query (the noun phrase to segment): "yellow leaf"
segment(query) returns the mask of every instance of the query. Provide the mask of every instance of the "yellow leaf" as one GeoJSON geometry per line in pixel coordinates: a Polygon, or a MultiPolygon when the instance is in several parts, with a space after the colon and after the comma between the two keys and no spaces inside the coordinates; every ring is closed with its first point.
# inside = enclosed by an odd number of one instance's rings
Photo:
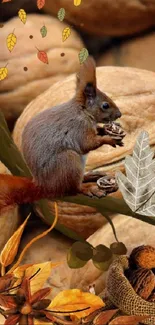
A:
{"type": "Polygon", "coordinates": [[[20,242],[21,237],[26,224],[30,216],[31,215],[29,215],[24,222],[14,233],[10,238],[6,244],[5,245],[0,255],[0,263],[5,267],[11,264],[13,261],[17,253],[20,242]]]}
{"type": "Polygon", "coordinates": [[[74,0],[74,4],[75,6],[79,6],[81,4],[81,0],[74,0]]]}
{"type": "Polygon", "coordinates": [[[27,17],[26,13],[24,9],[20,9],[18,12],[18,15],[21,21],[25,24],[26,22],[27,17]]]}
{"type": "Polygon", "coordinates": [[[2,67],[1,69],[0,67],[0,81],[5,79],[7,77],[8,73],[8,69],[6,67],[2,67]]]}
{"type": "Polygon", "coordinates": [[[79,319],[88,315],[93,312],[93,311],[102,307],[105,305],[102,299],[99,297],[95,295],[90,293],[84,292],[78,289],[73,289],[69,290],[66,290],[62,291],[56,296],[48,307],[48,310],[59,311],[63,312],[64,310],[65,314],[63,315],[69,315],[74,313],[77,317],[79,319]],[[74,311],[83,309],[89,307],[89,309],[81,311],[82,312],[74,312],[74,311]],[[65,312],[69,311],[69,313],[65,312]]]}
{"type": "Polygon", "coordinates": [[[52,269],[60,264],[60,263],[45,262],[43,263],[35,264],[29,267],[25,270],[25,276],[29,278],[32,277],[40,268],[40,271],[34,276],[30,282],[31,294],[32,294],[41,289],[43,286],[48,277],[50,276],[51,272],[52,269]]]}
{"type": "Polygon", "coordinates": [[[7,38],[7,47],[10,52],[11,52],[16,44],[17,40],[17,38],[15,34],[14,33],[10,33],[7,38]]]}
{"type": "Polygon", "coordinates": [[[67,27],[63,30],[62,35],[62,40],[65,41],[71,34],[71,29],[68,27],[67,27]]]}

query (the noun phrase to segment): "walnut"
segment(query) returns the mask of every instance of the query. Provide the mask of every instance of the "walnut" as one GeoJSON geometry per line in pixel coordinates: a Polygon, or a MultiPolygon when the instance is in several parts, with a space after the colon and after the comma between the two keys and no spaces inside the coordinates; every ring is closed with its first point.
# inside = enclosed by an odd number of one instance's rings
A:
{"type": "Polygon", "coordinates": [[[153,291],[155,286],[155,277],[154,273],[150,270],[142,268],[139,268],[139,269],[131,271],[128,275],[128,279],[135,291],[140,297],[146,300],[147,300],[153,291]]]}
{"type": "Polygon", "coordinates": [[[139,267],[145,268],[147,269],[151,269],[155,268],[155,248],[151,247],[153,246],[145,245],[147,246],[143,245],[142,246],[136,247],[131,253],[129,261],[130,261],[130,265],[133,266],[133,265],[139,267]]]}
{"type": "Polygon", "coordinates": [[[112,122],[112,123],[105,124],[104,126],[104,130],[105,134],[106,134],[113,138],[114,139],[118,140],[122,140],[125,136],[125,132],[122,129],[120,125],[120,124],[112,122]]]}

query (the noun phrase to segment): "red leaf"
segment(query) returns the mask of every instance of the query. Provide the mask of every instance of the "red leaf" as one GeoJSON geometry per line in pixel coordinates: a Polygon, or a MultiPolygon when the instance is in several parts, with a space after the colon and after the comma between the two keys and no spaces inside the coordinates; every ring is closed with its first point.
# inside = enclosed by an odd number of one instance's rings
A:
{"type": "Polygon", "coordinates": [[[138,325],[140,321],[141,322],[142,322],[147,319],[151,317],[151,315],[146,315],[148,316],[121,316],[116,318],[111,321],[109,325],[138,325]]]}
{"type": "Polygon", "coordinates": [[[0,295],[0,305],[4,307],[9,308],[16,307],[16,305],[15,301],[13,297],[1,294],[0,295]]]}
{"type": "Polygon", "coordinates": [[[42,9],[43,8],[45,4],[45,0],[37,0],[37,5],[38,9],[42,9]]]}
{"type": "Polygon", "coordinates": [[[51,288],[44,288],[40,290],[33,294],[30,300],[30,302],[32,305],[45,297],[51,292],[51,288]]]}
{"type": "Polygon", "coordinates": [[[39,60],[43,62],[44,63],[48,64],[48,57],[46,52],[42,51],[38,51],[38,54],[37,55],[39,60]]]}
{"type": "Polygon", "coordinates": [[[20,314],[16,315],[12,315],[8,317],[5,321],[4,325],[15,325],[19,322],[20,316],[20,314]]]}

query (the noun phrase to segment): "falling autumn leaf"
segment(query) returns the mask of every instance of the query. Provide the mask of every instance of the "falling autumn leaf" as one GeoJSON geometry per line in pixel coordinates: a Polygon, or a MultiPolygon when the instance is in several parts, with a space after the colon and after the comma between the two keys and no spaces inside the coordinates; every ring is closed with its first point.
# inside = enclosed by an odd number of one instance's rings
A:
{"type": "Polygon", "coordinates": [[[5,79],[7,77],[8,73],[8,69],[6,67],[2,67],[1,69],[0,67],[0,81],[5,79]]]}
{"type": "Polygon", "coordinates": [[[11,52],[16,44],[17,40],[17,38],[15,34],[14,33],[10,33],[7,38],[7,47],[10,52],[11,52]]]}
{"type": "Polygon", "coordinates": [[[97,309],[104,307],[105,304],[101,298],[93,294],[86,292],[82,292],[81,290],[77,289],[72,289],[70,290],[65,290],[60,292],[53,300],[49,306],[48,309],[56,312],[61,311],[61,314],[63,311],[65,315],[69,315],[73,313],[79,319],[84,317],[88,315],[97,309]],[[90,308],[76,313],[75,310],[86,309],[84,308],[90,308]],[[66,314],[67,311],[71,311],[67,313],[66,314]]]}
{"type": "MultiPolygon", "coordinates": [[[[31,291],[32,294],[41,288],[42,288],[47,279],[50,275],[53,268],[59,265],[60,263],[45,262],[43,263],[35,264],[29,267],[25,270],[25,275],[28,279],[29,278],[35,274],[38,270],[39,268],[39,271],[32,279],[30,283],[31,291]]],[[[17,276],[17,273],[14,274],[17,276]]]]}
{"type": "Polygon", "coordinates": [[[80,5],[82,0],[74,0],[74,4],[75,6],[79,6],[80,5]]]}
{"type": "Polygon", "coordinates": [[[46,37],[47,33],[47,29],[45,25],[41,27],[43,28],[40,29],[40,32],[43,38],[46,37]]]}
{"type": "Polygon", "coordinates": [[[65,16],[65,9],[64,8],[60,8],[60,10],[59,10],[57,15],[59,20],[62,21],[64,20],[65,16]]]}
{"type": "Polygon", "coordinates": [[[63,30],[62,34],[62,38],[63,42],[66,41],[71,34],[71,29],[68,27],[67,27],[63,30]]]}
{"type": "Polygon", "coordinates": [[[37,5],[38,9],[42,9],[43,8],[45,4],[45,0],[37,0],[37,5]]]}
{"type": "Polygon", "coordinates": [[[48,64],[49,62],[48,61],[48,57],[46,52],[42,51],[39,51],[39,49],[37,55],[39,60],[44,63],[48,64]]]}
{"type": "Polygon", "coordinates": [[[6,244],[5,245],[0,255],[0,263],[5,267],[11,264],[13,261],[17,253],[20,242],[20,241],[23,231],[30,216],[31,215],[29,215],[24,222],[14,233],[10,238],[6,244]]]}
{"type": "Polygon", "coordinates": [[[25,24],[27,19],[27,17],[26,13],[24,9],[20,9],[18,12],[18,15],[21,21],[25,24]]]}
{"type": "Polygon", "coordinates": [[[87,49],[86,48],[82,48],[80,52],[79,53],[79,58],[80,64],[84,63],[85,59],[86,60],[89,55],[89,53],[87,49]]]}

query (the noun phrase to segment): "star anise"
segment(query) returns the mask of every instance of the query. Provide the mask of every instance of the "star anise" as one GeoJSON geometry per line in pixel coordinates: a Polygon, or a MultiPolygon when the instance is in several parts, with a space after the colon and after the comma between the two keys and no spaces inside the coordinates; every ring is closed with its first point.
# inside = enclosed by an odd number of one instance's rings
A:
{"type": "Polygon", "coordinates": [[[15,324],[24,325],[34,325],[34,318],[42,322],[50,322],[48,321],[56,322],[62,324],[68,325],[73,324],[73,322],[64,320],[62,318],[55,316],[51,310],[46,309],[52,301],[44,298],[50,294],[51,288],[43,288],[31,295],[30,284],[30,279],[24,277],[20,286],[15,295],[10,295],[9,298],[10,299],[9,304],[4,305],[2,300],[1,305],[8,308],[2,313],[6,318],[4,325],[17,325],[15,324]]]}

